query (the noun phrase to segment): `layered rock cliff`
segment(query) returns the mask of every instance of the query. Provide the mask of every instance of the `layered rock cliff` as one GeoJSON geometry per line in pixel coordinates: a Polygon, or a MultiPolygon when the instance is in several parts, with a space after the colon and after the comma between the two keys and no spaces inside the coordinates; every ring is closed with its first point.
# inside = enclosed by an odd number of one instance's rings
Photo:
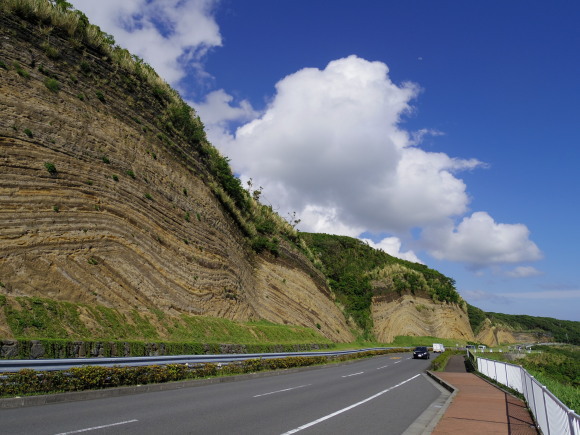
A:
{"type": "Polygon", "coordinates": [[[351,341],[353,337],[343,314],[334,303],[324,277],[292,243],[281,239],[274,256],[267,251],[257,254],[232,214],[216,194],[218,181],[208,168],[202,150],[180,132],[170,110],[180,110],[162,90],[153,86],[140,75],[49,23],[5,15],[0,17],[0,292],[8,297],[31,296],[131,310],[158,309],[170,316],[184,313],[240,320],[263,319],[315,328],[334,341],[351,341]]]}
{"type": "Polygon", "coordinates": [[[406,294],[396,298],[374,297],[372,305],[372,315],[374,326],[373,331],[378,341],[388,343],[393,342],[396,336],[426,336],[452,338],[462,341],[473,341],[474,339],[467,314],[460,304],[435,302],[430,298],[406,294]]]}

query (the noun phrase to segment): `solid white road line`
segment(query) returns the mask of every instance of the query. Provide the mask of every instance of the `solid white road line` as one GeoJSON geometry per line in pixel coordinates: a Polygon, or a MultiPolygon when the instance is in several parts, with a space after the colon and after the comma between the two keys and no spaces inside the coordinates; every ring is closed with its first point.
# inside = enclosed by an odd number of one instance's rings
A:
{"type": "Polygon", "coordinates": [[[363,372],[357,372],[359,373],[354,373],[349,375],[345,375],[341,377],[343,378],[359,375],[365,373],[363,372]]]}
{"type": "Polygon", "coordinates": [[[347,411],[365,403],[378,397],[418,377],[422,374],[418,374],[394,386],[380,392],[361,401],[340,410],[320,418],[316,420],[284,433],[281,435],[288,435],[293,434],[324,421],[347,411]]]}
{"type": "Polygon", "coordinates": [[[93,427],[81,429],[73,431],[65,432],[56,435],[66,435],[80,433],[85,432],[107,428],[115,426],[122,425],[130,423],[138,422],[138,420],[134,419],[132,420],[131,420],[115,423],[93,427]]]}
{"type": "Polygon", "coordinates": [[[278,393],[292,390],[301,388],[312,385],[313,384],[305,384],[307,385],[303,385],[295,387],[284,389],[266,393],[253,396],[255,398],[278,393]]]}

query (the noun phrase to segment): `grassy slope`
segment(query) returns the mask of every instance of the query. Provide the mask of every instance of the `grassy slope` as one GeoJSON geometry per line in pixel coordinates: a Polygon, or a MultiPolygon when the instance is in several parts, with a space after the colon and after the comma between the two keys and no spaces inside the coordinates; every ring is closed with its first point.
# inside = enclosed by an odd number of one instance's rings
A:
{"type": "Polygon", "coordinates": [[[0,294],[0,308],[14,337],[21,339],[59,339],[66,338],[70,340],[125,340],[153,342],[157,341],[211,343],[272,344],[329,343],[328,339],[309,328],[287,325],[278,325],[263,321],[257,322],[236,322],[221,318],[213,318],[188,315],[170,316],[157,310],[123,313],[107,307],[68,303],[45,299],[20,297],[10,299],[0,294]],[[88,323],[95,325],[89,328],[88,323]]]}

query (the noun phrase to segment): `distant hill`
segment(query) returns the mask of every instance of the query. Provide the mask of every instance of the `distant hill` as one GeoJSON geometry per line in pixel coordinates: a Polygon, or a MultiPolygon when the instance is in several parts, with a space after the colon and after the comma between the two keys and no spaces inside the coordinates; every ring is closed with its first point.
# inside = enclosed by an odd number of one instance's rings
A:
{"type": "Polygon", "coordinates": [[[514,315],[490,312],[486,312],[474,306],[468,304],[468,310],[471,327],[476,335],[480,332],[482,328],[491,326],[509,331],[513,333],[526,333],[533,337],[539,338],[532,341],[544,341],[551,338],[551,341],[571,344],[580,345],[580,322],[574,321],[562,320],[545,317],[538,317],[526,315],[514,315]]]}

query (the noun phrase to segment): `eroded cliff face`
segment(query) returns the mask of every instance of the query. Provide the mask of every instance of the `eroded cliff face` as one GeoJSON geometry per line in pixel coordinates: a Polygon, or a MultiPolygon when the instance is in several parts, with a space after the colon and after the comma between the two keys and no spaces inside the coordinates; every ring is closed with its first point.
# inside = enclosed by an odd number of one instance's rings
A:
{"type": "Polygon", "coordinates": [[[493,325],[490,319],[486,319],[476,335],[476,341],[484,344],[488,346],[495,346],[514,343],[535,343],[544,341],[548,342],[553,340],[553,337],[543,332],[517,331],[501,325],[493,325]]]}
{"type": "Polygon", "coordinates": [[[112,307],[123,310],[154,308],[173,316],[184,313],[243,320],[260,319],[313,327],[334,341],[353,341],[344,316],[335,305],[323,277],[297,250],[282,242],[280,257],[253,254],[240,230],[210,190],[207,172],[195,151],[177,136],[169,136],[158,126],[163,104],[144,83],[94,52],[46,30],[11,17],[0,17],[0,102],[0,292],[10,296],[32,296],[112,307]]]}
{"type": "Polygon", "coordinates": [[[455,304],[438,303],[428,298],[411,295],[403,295],[397,298],[374,297],[372,307],[372,316],[374,324],[373,331],[378,341],[388,343],[393,341],[396,336],[429,336],[470,340],[474,339],[467,314],[459,305],[455,304]]]}

